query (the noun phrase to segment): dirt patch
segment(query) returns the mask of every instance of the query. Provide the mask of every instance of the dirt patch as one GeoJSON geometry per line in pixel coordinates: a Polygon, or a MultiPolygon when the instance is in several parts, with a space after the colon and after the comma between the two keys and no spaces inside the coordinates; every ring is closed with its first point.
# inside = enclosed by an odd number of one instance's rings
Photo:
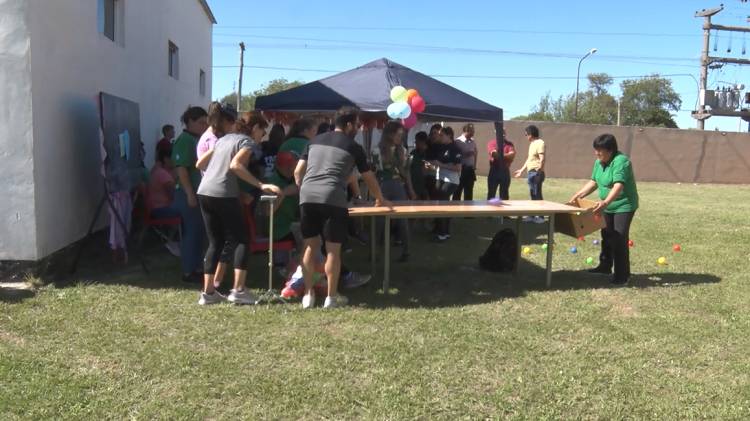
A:
{"type": "Polygon", "coordinates": [[[626,318],[637,317],[640,315],[638,310],[633,303],[628,302],[618,293],[611,290],[600,289],[592,291],[592,298],[595,302],[608,308],[613,315],[626,318]]]}
{"type": "Polygon", "coordinates": [[[25,340],[21,337],[12,333],[0,330],[0,342],[17,346],[21,346],[25,345],[25,340]]]}

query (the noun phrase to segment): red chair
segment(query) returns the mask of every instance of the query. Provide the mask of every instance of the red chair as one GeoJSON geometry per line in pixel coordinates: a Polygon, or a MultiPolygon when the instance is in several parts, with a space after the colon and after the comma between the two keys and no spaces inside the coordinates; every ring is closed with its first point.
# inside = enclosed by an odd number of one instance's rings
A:
{"type": "MultiPolygon", "coordinates": [[[[250,205],[243,205],[243,212],[247,225],[249,237],[249,244],[250,252],[253,253],[265,252],[269,250],[269,238],[261,238],[257,236],[257,229],[254,216],[250,205]]],[[[292,251],[295,247],[295,242],[291,240],[273,241],[273,250],[278,251],[292,251]]],[[[272,214],[269,218],[270,222],[268,223],[273,223],[272,214]]]]}
{"type": "Polygon", "coordinates": [[[149,190],[147,186],[144,185],[138,188],[138,192],[142,198],[142,215],[141,213],[142,228],[139,237],[139,246],[141,245],[144,239],[146,231],[150,228],[153,228],[154,230],[161,239],[165,241],[170,241],[168,237],[158,230],[156,227],[166,227],[168,226],[177,227],[179,237],[181,238],[181,217],[163,218],[153,218],[151,214],[152,210],[150,203],[149,190]]]}

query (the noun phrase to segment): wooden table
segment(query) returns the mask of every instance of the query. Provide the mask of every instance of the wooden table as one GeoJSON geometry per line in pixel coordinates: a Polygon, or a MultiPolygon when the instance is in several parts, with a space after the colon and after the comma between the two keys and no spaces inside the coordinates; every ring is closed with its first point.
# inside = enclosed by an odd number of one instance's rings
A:
{"type": "Polygon", "coordinates": [[[516,274],[518,273],[521,251],[521,221],[523,216],[540,216],[548,218],[547,254],[546,259],[546,286],[551,287],[551,275],[555,214],[573,214],[585,211],[576,207],[549,201],[511,200],[497,204],[491,204],[487,201],[418,201],[394,202],[394,207],[354,206],[349,208],[349,216],[354,217],[371,217],[371,261],[374,275],[376,251],[376,242],[375,217],[385,217],[384,242],[384,264],[383,287],[384,293],[388,294],[390,278],[390,219],[431,218],[468,217],[516,217],[517,254],[516,259],[516,274]]]}

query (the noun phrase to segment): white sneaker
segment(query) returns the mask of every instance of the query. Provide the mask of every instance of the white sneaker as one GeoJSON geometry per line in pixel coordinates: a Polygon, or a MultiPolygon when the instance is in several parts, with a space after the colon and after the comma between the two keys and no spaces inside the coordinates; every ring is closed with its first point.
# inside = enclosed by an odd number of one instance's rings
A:
{"type": "Polygon", "coordinates": [[[522,219],[522,221],[527,223],[530,222],[535,222],[535,217],[529,216],[524,216],[522,219]]]}
{"type": "Polygon", "coordinates": [[[239,291],[232,289],[227,299],[230,303],[243,305],[246,304],[253,304],[258,300],[255,296],[246,289],[239,291]]]}
{"type": "Polygon", "coordinates": [[[303,309],[307,309],[312,308],[315,304],[315,295],[313,291],[311,290],[308,294],[304,295],[302,301],[302,307],[303,309]]]}
{"type": "Polygon", "coordinates": [[[544,217],[540,216],[536,216],[535,218],[534,216],[534,221],[532,222],[539,224],[544,224],[546,221],[544,217]]]}
{"type": "Polygon", "coordinates": [[[204,293],[206,292],[201,292],[199,297],[198,304],[201,305],[210,305],[220,303],[226,300],[226,297],[225,297],[217,291],[213,291],[215,292],[211,294],[204,293]]]}
{"type": "Polygon", "coordinates": [[[323,308],[337,308],[346,306],[348,304],[348,300],[345,296],[336,294],[338,295],[332,296],[327,296],[325,300],[323,308]]]}

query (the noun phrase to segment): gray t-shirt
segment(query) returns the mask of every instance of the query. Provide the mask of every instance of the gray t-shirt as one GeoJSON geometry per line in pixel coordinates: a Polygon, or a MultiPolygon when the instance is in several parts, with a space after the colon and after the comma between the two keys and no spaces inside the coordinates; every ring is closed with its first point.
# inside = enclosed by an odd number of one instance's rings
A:
{"type": "Polygon", "coordinates": [[[352,139],[341,132],[329,132],[317,136],[308,143],[302,155],[302,159],[306,161],[307,165],[300,191],[300,204],[308,203],[325,204],[337,207],[347,208],[347,198],[346,185],[355,165],[361,174],[370,170],[364,149],[352,139]]]}
{"type": "Polygon", "coordinates": [[[213,150],[214,151],[196,194],[213,197],[232,198],[239,196],[238,178],[230,168],[231,161],[241,148],[253,150],[254,142],[247,136],[243,134],[228,134],[217,141],[213,150]]]}

